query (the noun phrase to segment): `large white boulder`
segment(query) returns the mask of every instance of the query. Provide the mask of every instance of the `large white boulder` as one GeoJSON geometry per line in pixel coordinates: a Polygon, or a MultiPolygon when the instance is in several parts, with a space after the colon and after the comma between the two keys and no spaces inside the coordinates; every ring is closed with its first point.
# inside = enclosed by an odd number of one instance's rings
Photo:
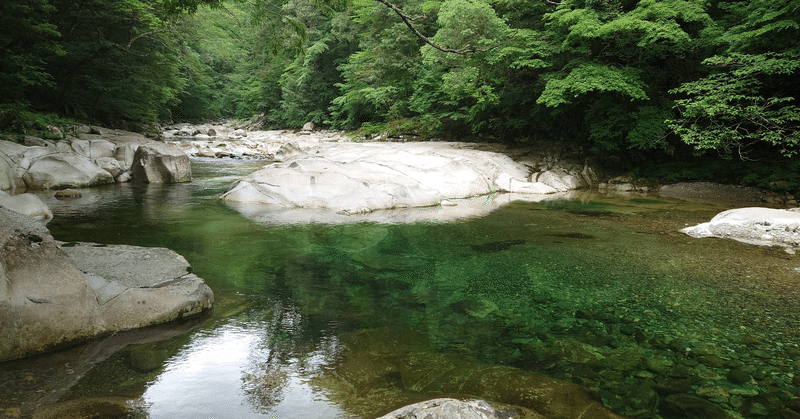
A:
{"type": "Polygon", "coordinates": [[[770,246],[775,245],[782,246],[792,253],[800,244],[800,212],[778,209],[755,207],[748,207],[724,211],[715,216],[708,222],[682,229],[684,233],[696,238],[716,237],[733,239],[745,243],[770,246]]]}
{"type": "Polygon", "coordinates": [[[0,207],[4,207],[17,213],[26,215],[45,222],[49,221],[53,218],[53,214],[47,205],[43,203],[39,197],[33,194],[28,193],[15,195],[10,195],[4,191],[0,191],[0,207]]]}
{"type": "Polygon", "coordinates": [[[31,147],[26,150],[23,160],[19,164],[24,173],[22,177],[27,188],[34,189],[53,189],[76,188],[114,183],[114,179],[109,173],[92,163],[89,159],[82,155],[74,153],[56,152],[50,152],[50,148],[31,147]]]}
{"type": "Polygon", "coordinates": [[[528,168],[499,153],[460,148],[456,143],[338,143],[334,145],[305,148],[295,145],[284,146],[275,156],[284,162],[270,165],[244,178],[222,196],[223,201],[274,205],[286,208],[308,208],[323,209],[344,214],[358,214],[384,209],[434,206],[447,199],[471,197],[496,192],[553,193],[558,191],[539,182],[528,182],[528,168]]]}
{"type": "Polygon", "coordinates": [[[166,143],[152,142],[147,144],[140,145],[135,152],[134,159],[131,169],[131,173],[135,181],[149,183],[175,183],[191,181],[191,163],[188,157],[181,148],[174,144],[166,143]]]}
{"type": "Polygon", "coordinates": [[[72,247],[60,247],[40,221],[0,207],[0,362],[48,351],[110,333],[162,323],[202,313],[213,306],[213,293],[201,279],[194,275],[185,259],[168,249],[82,244],[72,247]]]}

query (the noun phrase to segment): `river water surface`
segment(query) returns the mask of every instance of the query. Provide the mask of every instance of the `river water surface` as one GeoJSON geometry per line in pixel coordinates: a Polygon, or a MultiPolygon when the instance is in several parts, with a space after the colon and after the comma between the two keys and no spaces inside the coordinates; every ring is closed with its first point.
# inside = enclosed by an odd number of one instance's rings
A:
{"type": "Polygon", "coordinates": [[[448,223],[378,224],[374,223],[274,225],[248,220],[217,198],[234,179],[260,167],[260,161],[193,161],[194,182],[167,186],[126,184],[85,190],[83,199],[57,202],[48,192],[39,194],[56,215],[48,226],[56,240],[167,247],[183,255],[214,291],[216,302],[213,314],[199,322],[110,338],[118,343],[97,342],[60,353],[0,365],[0,414],[30,413],[37,403],[96,401],[120,401],[137,408],[127,416],[108,412],[106,417],[187,418],[372,418],[405,404],[446,394],[478,396],[525,404],[514,388],[467,392],[459,377],[502,366],[513,382],[515,374],[536,374],[557,378],[596,391],[596,398],[620,414],[642,417],[685,418],[677,406],[691,402],[706,417],[800,417],[797,391],[800,384],[798,292],[800,260],[780,250],[715,239],[693,239],[678,232],[682,227],[706,221],[725,208],[643,196],[584,194],[578,199],[534,203],[512,202],[485,216],[448,223]]]}

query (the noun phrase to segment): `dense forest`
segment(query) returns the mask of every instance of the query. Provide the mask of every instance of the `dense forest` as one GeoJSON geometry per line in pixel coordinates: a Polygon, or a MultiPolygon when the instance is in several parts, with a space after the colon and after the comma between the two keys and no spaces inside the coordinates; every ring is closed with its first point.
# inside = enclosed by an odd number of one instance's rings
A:
{"type": "MultiPolygon", "coordinates": [[[[683,160],[702,155],[731,163],[720,170],[741,174],[736,182],[756,184],[773,178],[800,178],[791,157],[800,150],[800,22],[800,0],[560,0],[147,0],[5,0],[0,3],[0,131],[19,132],[35,129],[44,118],[66,118],[140,130],[155,122],[258,118],[265,128],[298,128],[308,121],[332,129],[358,130],[362,133],[415,134],[425,138],[475,138],[484,141],[531,141],[539,139],[573,142],[595,152],[683,160]],[[770,161],[765,167],[783,167],[781,174],[737,172],[739,162],[770,161]]],[[[683,169],[673,165],[671,174],[683,169]]]]}

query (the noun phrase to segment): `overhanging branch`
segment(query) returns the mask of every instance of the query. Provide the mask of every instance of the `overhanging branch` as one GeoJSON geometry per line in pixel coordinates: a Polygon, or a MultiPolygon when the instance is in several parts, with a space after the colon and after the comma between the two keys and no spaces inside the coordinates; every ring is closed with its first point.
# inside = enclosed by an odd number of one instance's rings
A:
{"type": "Polygon", "coordinates": [[[471,48],[469,44],[460,49],[446,48],[432,41],[413,26],[411,22],[421,19],[428,19],[425,14],[415,17],[411,17],[407,15],[401,10],[393,4],[387,0],[375,0],[395,12],[413,33],[419,38],[434,48],[443,52],[458,54],[467,54],[481,52],[488,52],[504,44],[514,37],[519,32],[517,31],[505,40],[485,49],[471,48]]]}

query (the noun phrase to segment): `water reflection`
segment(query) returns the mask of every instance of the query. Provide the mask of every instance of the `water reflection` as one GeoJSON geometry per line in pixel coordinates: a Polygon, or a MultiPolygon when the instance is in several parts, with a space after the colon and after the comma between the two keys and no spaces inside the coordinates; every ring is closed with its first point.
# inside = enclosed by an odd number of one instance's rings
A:
{"type": "Polygon", "coordinates": [[[190,418],[205,417],[226,418],[293,417],[316,418],[334,418],[347,417],[341,408],[330,402],[322,394],[307,383],[308,375],[320,370],[323,366],[331,364],[340,349],[335,336],[329,336],[312,343],[299,337],[305,332],[300,329],[302,319],[297,310],[281,307],[279,303],[267,311],[245,313],[246,321],[240,318],[202,334],[194,335],[193,340],[167,362],[163,371],[153,383],[148,386],[142,398],[148,407],[148,418],[190,418]],[[268,312],[270,319],[263,318],[268,312]]]}

